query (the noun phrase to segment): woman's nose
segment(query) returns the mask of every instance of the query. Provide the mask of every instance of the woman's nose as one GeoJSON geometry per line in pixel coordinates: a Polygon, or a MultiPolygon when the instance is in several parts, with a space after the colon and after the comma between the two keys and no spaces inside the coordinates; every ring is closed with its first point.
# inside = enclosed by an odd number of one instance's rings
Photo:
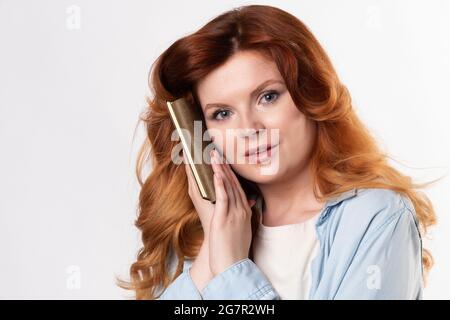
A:
{"type": "Polygon", "coordinates": [[[239,128],[237,128],[239,132],[239,137],[243,138],[250,137],[257,134],[257,133],[265,128],[264,125],[261,120],[257,117],[251,115],[247,115],[242,117],[242,120],[239,125],[239,128]]]}

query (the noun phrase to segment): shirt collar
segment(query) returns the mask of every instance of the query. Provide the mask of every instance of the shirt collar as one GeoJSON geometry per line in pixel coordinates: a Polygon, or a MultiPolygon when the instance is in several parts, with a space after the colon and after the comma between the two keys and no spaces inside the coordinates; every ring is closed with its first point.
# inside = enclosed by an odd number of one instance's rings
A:
{"type": "Polygon", "coordinates": [[[349,199],[357,195],[358,189],[354,188],[353,188],[338,195],[338,196],[328,199],[319,217],[317,222],[317,226],[321,224],[329,217],[331,210],[329,210],[329,208],[340,203],[345,200],[349,199]]]}
{"type": "MultiPolygon", "coordinates": [[[[322,213],[322,217],[319,217],[319,220],[323,220],[324,216],[328,212],[327,208],[335,205],[347,199],[349,199],[357,195],[358,190],[357,188],[353,188],[338,195],[338,196],[330,198],[326,202],[322,213]]],[[[262,197],[257,197],[255,206],[259,209],[260,212],[262,212],[262,206],[263,202],[262,201],[262,197]]]]}
{"type": "Polygon", "coordinates": [[[329,199],[326,202],[325,207],[327,207],[335,205],[345,200],[353,197],[357,195],[358,188],[354,188],[344,192],[337,196],[329,199]]]}

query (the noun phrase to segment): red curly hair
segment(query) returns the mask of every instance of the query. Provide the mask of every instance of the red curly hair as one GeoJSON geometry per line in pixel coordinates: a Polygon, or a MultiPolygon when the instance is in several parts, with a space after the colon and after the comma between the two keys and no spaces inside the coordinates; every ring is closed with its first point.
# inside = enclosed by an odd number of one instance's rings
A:
{"type": "MultiPolygon", "coordinates": [[[[200,221],[188,193],[188,184],[184,167],[173,163],[171,159],[171,149],[179,142],[171,141],[173,127],[165,101],[184,97],[193,103],[199,103],[195,90],[197,82],[240,50],[256,50],[275,62],[298,109],[307,117],[317,122],[318,127],[315,148],[311,157],[316,197],[320,200],[326,200],[353,188],[387,188],[408,196],[414,204],[422,236],[426,233],[428,227],[436,223],[436,217],[432,204],[425,194],[419,190],[430,183],[417,184],[387,163],[389,156],[380,150],[374,138],[356,115],[349,92],[339,79],[328,56],[311,32],[298,18],[276,7],[259,5],[250,5],[232,9],[214,18],[194,33],[180,38],[161,54],[152,66],[150,87],[153,92],[151,97],[147,98],[148,107],[139,119],[145,123],[147,135],[139,153],[136,172],[141,187],[139,199],[139,214],[135,223],[141,232],[143,245],[130,269],[130,282],[118,280],[118,286],[135,291],[136,299],[157,299],[162,292],[182,271],[185,258],[195,258],[203,240],[203,232],[200,221]],[[173,253],[178,258],[174,274],[169,272],[170,257],[173,253]],[[152,164],[152,172],[145,178],[141,177],[145,164],[152,164]]],[[[246,194],[258,193],[258,187],[239,176],[246,194]]],[[[423,249],[423,264],[425,272],[431,268],[433,262],[431,254],[423,249]]],[[[253,208],[252,231],[256,231],[256,213],[253,208]]]]}

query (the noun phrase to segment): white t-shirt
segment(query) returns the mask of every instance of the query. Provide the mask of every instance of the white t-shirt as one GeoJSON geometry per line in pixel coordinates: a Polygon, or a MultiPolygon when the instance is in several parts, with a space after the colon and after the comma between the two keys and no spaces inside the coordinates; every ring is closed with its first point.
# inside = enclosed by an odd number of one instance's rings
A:
{"type": "Polygon", "coordinates": [[[300,223],[270,227],[262,224],[262,214],[260,220],[259,227],[254,239],[253,256],[254,262],[267,277],[275,289],[283,300],[299,300],[308,299],[311,282],[311,263],[315,256],[319,247],[319,242],[316,235],[315,224],[320,214],[316,214],[312,218],[300,223]]]}

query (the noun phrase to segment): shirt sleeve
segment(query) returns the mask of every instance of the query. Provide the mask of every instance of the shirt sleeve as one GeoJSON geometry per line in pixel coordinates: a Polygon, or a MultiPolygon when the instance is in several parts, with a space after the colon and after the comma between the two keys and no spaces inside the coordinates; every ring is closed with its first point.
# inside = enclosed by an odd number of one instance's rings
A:
{"type": "Polygon", "coordinates": [[[334,299],[392,299],[401,300],[422,298],[422,243],[414,212],[405,207],[389,217],[364,236],[336,292],[334,299]]]}
{"type": "MultiPolygon", "coordinates": [[[[192,260],[186,259],[185,258],[183,266],[183,271],[163,292],[159,297],[158,300],[202,300],[202,297],[200,293],[192,280],[189,270],[192,264],[192,260]]],[[[175,269],[175,264],[176,257],[172,255],[171,262],[172,260],[172,265],[171,269],[175,269]]]]}
{"type": "Polygon", "coordinates": [[[203,290],[199,292],[190,275],[191,262],[186,262],[183,271],[165,290],[157,300],[280,300],[279,296],[266,277],[251,259],[245,258],[235,263],[209,281],[203,290]]]}
{"type": "Polygon", "coordinates": [[[201,300],[203,299],[199,291],[195,285],[190,275],[189,271],[190,267],[190,263],[185,263],[183,271],[163,292],[157,300],[201,300]]]}
{"type": "Polygon", "coordinates": [[[245,258],[235,263],[213,278],[202,291],[202,295],[205,300],[216,300],[220,299],[229,300],[280,300],[279,296],[267,278],[251,259],[245,258]]]}

